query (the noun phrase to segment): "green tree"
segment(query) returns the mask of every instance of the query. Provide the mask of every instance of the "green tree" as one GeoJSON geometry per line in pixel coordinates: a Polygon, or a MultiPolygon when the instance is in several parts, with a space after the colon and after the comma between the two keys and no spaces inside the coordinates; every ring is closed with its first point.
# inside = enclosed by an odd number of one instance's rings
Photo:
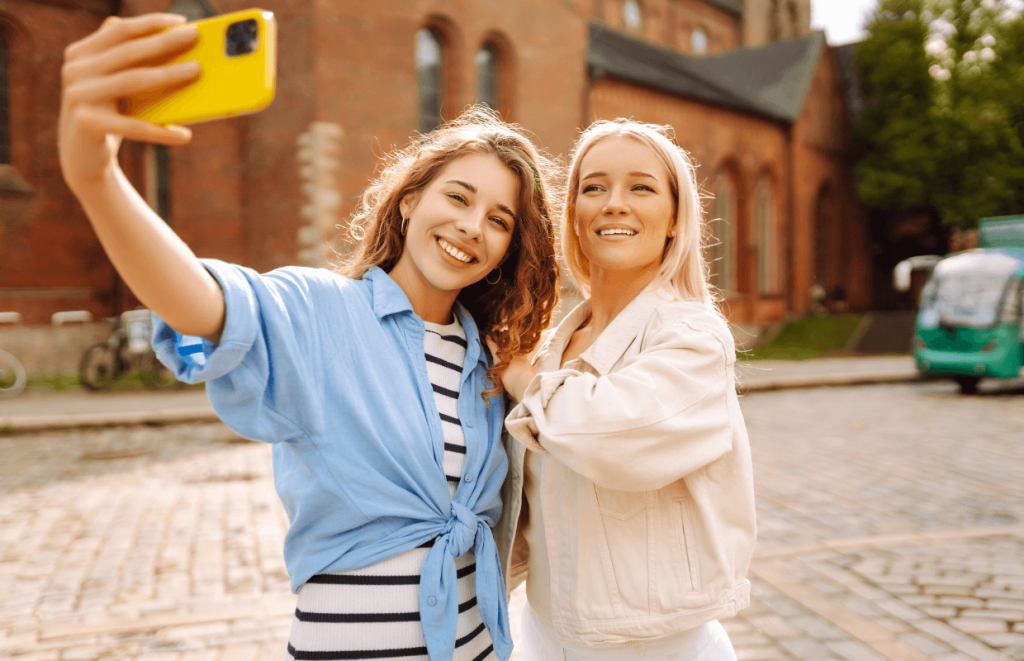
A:
{"type": "Polygon", "coordinates": [[[857,54],[866,107],[855,128],[855,170],[861,202],[871,211],[894,218],[909,213],[925,213],[948,224],[972,228],[980,217],[1024,212],[1024,96],[1020,92],[1024,79],[1024,19],[1008,11],[1008,3],[998,0],[881,0],[868,25],[869,37],[858,46],[857,54]]]}
{"type": "Polygon", "coordinates": [[[858,68],[866,105],[854,130],[855,172],[860,200],[868,208],[895,211],[922,210],[930,204],[931,182],[934,178],[932,153],[934,148],[935,132],[933,122],[926,121],[935,105],[935,82],[929,71],[930,61],[924,47],[930,28],[922,17],[924,0],[882,0],[868,24],[869,37],[857,47],[858,68]]]}

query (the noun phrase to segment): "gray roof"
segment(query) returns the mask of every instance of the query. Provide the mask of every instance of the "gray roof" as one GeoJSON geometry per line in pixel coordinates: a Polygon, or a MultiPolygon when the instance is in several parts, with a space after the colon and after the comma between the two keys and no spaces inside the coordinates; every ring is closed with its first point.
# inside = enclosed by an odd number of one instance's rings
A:
{"type": "Polygon", "coordinates": [[[799,115],[817,63],[826,44],[823,32],[816,32],[806,37],[777,42],[755,48],[738,49],[712,56],[692,57],[636,39],[596,22],[591,22],[588,61],[592,78],[607,76],[638,83],[680,96],[778,120],[793,122],[799,115]]]}
{"type": "Polygon", "coordinates": [[[856,48],[860,42],[856,42],[832,48],[839,70],[845,97],[851,118],[855,120],[860,116],[865,104],[857,69],[856,48]]]}
{"type": "Polygon", "coordinates": [[[702,0],[706,3],[731,14],[738,17],[742,16],[743,12],[743,9],[739,0],[702,0]]]}

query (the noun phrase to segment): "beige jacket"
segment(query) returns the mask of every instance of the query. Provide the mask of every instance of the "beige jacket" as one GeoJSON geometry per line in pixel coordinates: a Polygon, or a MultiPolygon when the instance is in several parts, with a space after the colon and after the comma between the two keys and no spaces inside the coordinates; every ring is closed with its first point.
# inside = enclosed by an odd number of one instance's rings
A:
{"type": "Polygon", "coordinates": [[[527,550],[516,530],[520,512],[524,447],[541,454],[540,489],[550,574],[552,623],[561,640],[578,644],[620,643],[666,635],[734,614],[749,603],[749,583],[745,578],[756,537],[751,458],[745,427],[735,391],[733,338],[724,322],[699,303],[673,301],[663,292],[647,289],[631,302],[581,357],[560,368],[561,356],[572,334],[589,314],[589,301],[574,309],[542,345],[533,362],[540,372],[506,420],[507,430],[519,443],[507,441],[511,466],[505,486],[505,512],[495,531],[509,591],[525,579],[527,550]]]}

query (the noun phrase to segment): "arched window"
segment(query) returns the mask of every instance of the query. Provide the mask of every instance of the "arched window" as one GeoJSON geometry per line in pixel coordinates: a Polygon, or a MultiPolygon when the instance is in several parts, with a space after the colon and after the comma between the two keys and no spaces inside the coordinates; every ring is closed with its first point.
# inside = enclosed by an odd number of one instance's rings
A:
{"type": "Polygon", "coordinates": [[[495,44],[488,43],[480,48],[475,57],[478,84],[477,95],[478,101],[487,105],[491,108],[499,111],[503,110],[502,88],[503,84],[499,50],[495,44]]]}
{"type": "Polygon", "coordinates": [[[10,164],[10,135],[9,92],[8,60],[6,43],[0,35],[0,164],[10,164]]]}
{"type": "Polygon", "coordinates": [[[640,6],[636,0],[626,0],[623,5],[623,22],[626,27],[633,30],[642,30],[643,22],[642,12],[640,6]]]}
{"type": "Polygon", "coordinates": [[[774,202],[770,183],[767,177],[763,176],[758,179],[755,190],[755,216],[757,248],[758,287],[760,295],[773,295],[780,292],[779,262],[778,231],[775,223],[774,202]]]}
{"type": "Polygon", "coordinates": [[[707,35],[703,28],[697,26],[691,34],[691,48],[693,53],[698,55],[707,53],[708,47],[708,40],[707,35]]]}
{"type": "Polygon", "coordinates": [[[713,188],[714,196],[712,227],[714,237],[712,257],[712,283],[724,293],[728,294],[736,290],[736,239],[737,195],[731,179],[725,170],[720,170],[716,176],[713,188]]]}
{"type": "Polygon", "coordinates": [[[418,128],[421,133],[427,133],[441,125],[444,83],[444,54],[441,38],[431,29],[425,28],[416,32],[415,49],[415,59],[418,78],[419,100],[419,111],[418,128]]]}
{"type": "Polygon", "coordinates": [[[195,21],[212,17],[218,15],[218,11],[212,6],[208,0],[174,0],[168,8],[166,12],[171,13],[180,14],[190,21],[195,21]]]}

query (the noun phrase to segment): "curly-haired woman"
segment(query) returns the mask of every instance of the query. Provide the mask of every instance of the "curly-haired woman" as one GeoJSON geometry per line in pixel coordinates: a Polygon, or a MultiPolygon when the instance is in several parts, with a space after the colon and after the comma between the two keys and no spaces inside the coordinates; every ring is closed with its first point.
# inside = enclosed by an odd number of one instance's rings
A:
{"type": "Polygon", "coordinates": [[[106,21],[98,31],[67,48],[59,138],[62,170],[115,267],[140,300],[159,316],[154,336],[156,352],[185,382],[203,381],[218,416],[245,437],[273,443],[275,483],[290,520],[284,551],[293,589],[300,594],[287,653],[293,659],[508,659],[511,649],[503,581],[491,529],[501,512],[500,490],[508,465],[500,439],[503,411],[500,374],[514,356],[533,349],[558,297],[548,192],[550,165],[521,132],[483,111],[473,111],[391,155],[365,194],[353,221],[359,239],[354,258],[338,270],[287,267],[265,274],[214,260],[200,260],[143,201],[120,170],[116,156],[121,138],[179,146],[191,138],[187,128],[158,126],[117,113],[117,99],[135,92],[190,81],[198,72],[187,65],[148,68],[142,62],[187,46],[191,28],[158,31],[181,22],[179,17],[157,14],[106,21]],[[484,335],[494,339],[496,365],[482,348],[484,335]]]}

